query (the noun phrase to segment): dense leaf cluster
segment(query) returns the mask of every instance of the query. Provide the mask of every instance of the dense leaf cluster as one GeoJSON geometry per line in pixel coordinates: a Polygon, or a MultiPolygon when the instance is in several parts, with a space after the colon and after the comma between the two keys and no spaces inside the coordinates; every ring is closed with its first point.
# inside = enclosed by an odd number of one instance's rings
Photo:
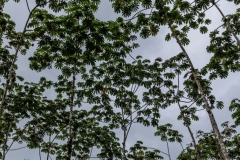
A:
{"type": "MultiPolygon", "coordinates": [[[[0,6],[0,43],[0,93],[1,97],[0,110],[0,158],[5,160],[14,143],[25,144],[27,149],[39,149],[40,157],[44,154],[49,158],[72,160],[71,159],[87,160],[91,158],[108,159],[121,159],[150,160],[161,159],[165,156],[171,158],[169,147],[167,153],[162,150],[145,146],[141,139],[131,146],[127,142],[132,125],[136,123],[146,127],[154,128],[153,136],[166,143],[173,142],[182,144],[183,134],[176,130],[171,123],[161,124],[160,119],[163,110],[173,105],[180,109],[177,119],[183,121],[183,125],[188,129],[191,139],[189,146],[183,148],[177,159],[240,159],[240,136],[236,128],[240,123],[240,99],[232,99],[229,109],[233,112],[232,117],[235,121],[235,125],[229,125],[229,122],[223,123],[221,133],[218,128],[212,110],[216,108],[221,110],[225,105],[213,95],[211,85],[215,78],[228,78],[229,72],[238,72],[240,68],[239,54],[240,42],[238,38],[240,32],[239,9],[234,14],[222,15],[223,32],[217,28],[209,33],[210,41],[205,50],[213,55],[207,65],[196,70],[184,47],[190,45],[189,32],[198,29],[201,34],[207,34],[212,20],[206,18],[206,11],[215,7],[222,13],[215,1],[207,1],[199,0],[192,3],[182,0],[110,0],[115,13],[119,15],[116,20],[102,21],[96,18],[95,14],[101,2],[100,0],[35,0],[35,7],[31,8],[26,0],[29,13],[22,32],[16,32],[15,23],[8,14],[3,11],[5,3],[9,0],[2,0],[0,6]],[[145,39],[149,37],[158,35],[161,29],[166,26],[170,29],[165,36],[166,42],[175,39],[182,51],[169,59],[164,60],[160,57],[155,57],[153,62],[140,56],[132,56],[131,53],[140,45],[135,41],[139,38],[145,39]],[[17,57],[24,56],[35,48],[35,51],[29,57],[29,68],[37,74],[52,71],[59,74],[53,81],[43,76],[36,82],[27,81],[28,77],[23,77],[16,72],[20,66],[17,57]],[[204,109],[209,116],[213,130],[206,133],[200,130],[194,135],[190,127],[193,121],[201,120],[196,113],[204,109]],[[46,97],[46,91],[50,91],[54,98],[46,97]],[[93,150],[97,150],[97,155],[93,155],[93,150]],[[180,76],[183,80],[180,86],[180,76]],[[118,137],[120,132],[122,137],[118,137]]],[[[238,5],[239,1],[228,0],[238,5]]]]}

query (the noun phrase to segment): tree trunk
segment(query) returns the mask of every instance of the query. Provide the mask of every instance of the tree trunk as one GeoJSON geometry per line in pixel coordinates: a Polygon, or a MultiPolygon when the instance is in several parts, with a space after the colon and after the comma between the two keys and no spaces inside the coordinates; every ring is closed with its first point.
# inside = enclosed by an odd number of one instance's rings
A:
{"type": "MultiPolygon", "coordinates": [[[[187,59],[190,65],[190,68],[194,78],[194,80],[197,85],[198,89],[200,92],[202,99],[204,102],[206,110],[209,116],[210,121],[213,129],[213,131],[217,138],[218,142],[218,143],[220,146],[221,152],[223,156],[224,160],[228,160],[229,158],[226,148],[225,148],[223,140],[218,127],[214,116],[211,109],[210,108],[209,104],[205,95],[204,95],[202,87],[199,80],[198,79],[195,69],[190,58],[187,53],[185,49],[178,38],[175,34],[171,24],[168,19],[167,15],[165,12],[165,17],[167,21],[168,25],[176,40],[178,44],[183,52],[183,53],[187,59]]],[[[162,5],[161,7],[162,11],[164,11],[162,5]]],[[[159,0],[160,3],[161,5],[161,0],[159,0]]]]}

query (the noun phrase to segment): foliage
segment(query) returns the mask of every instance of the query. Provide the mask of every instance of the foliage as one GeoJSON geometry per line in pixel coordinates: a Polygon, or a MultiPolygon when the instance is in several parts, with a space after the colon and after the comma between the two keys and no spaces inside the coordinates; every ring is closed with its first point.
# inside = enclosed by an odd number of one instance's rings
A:
{"type": "MultiPolygon", "coordinates": [[[[222,124],[223,130],[220,132],[213,114],[212,109],[222,109],[225,105],[213,95],[211,85],[215,78],[228,78],[229,72],[238,72],[240,68],[239,54],[240,42],[238,38],[239,32],[239,9],[233,14],[224,16],[215,1],[195,1],[195,4],[182,0],[110,0],[115,13],[120,16],[114,20],[102,21],[94,17],[101,2],[100,0],[63,0],[57,1],[35,0],[35,6],[31,10],[27,0],[26,2],[29,14],[22,32],[17,32],[15,23],[8,14],[3,11],[5,5],[8,1],[1,1],[0,20],[1,35],[0,62],[0,76],[1,82],[0,93],[1,97],[0,112],[0,143],[1,149],[0,158],[5,160],[14,143],[26,143],[26,149],[38,149],[40,154],[45,154],[48,159],[79,159],[86,160],[93,157],[93,148],[99,153],[95,156],[100,159],[132,159],[141,160],[163,159],[163,155],[172,158],[169,149],[169,144],[174,142],[182,144],[183,136],[171,123],[160,124],[161,111],[174,105],[179,107],[179,115],[177,119],[183,121],[183,125],[188,129],[192,142],[179,154],[178,159],[240,159],[240,140],[236,128],[240,123],[239,99],[233,99],[229,108],[233,113],[231,117],[235,120],[235,124],[230,126],[228,122],[222,124]],[[154,61],[143,59],[141,55],[135,57],[130,54],[140,45],[135,41],[139,38],[144,39],[160,34],[160,27],[168,26],[169,30],[165,37],[166,42],[175,39],[182,51],[169,59],[164,60],[156,56],[154,61]],[[202,68],[196,70],[186,51],[185,46],[189,46],[192,40],[188,37],[189,31],[198,29],[201,34],[209,34],[210,42],[205,51],[213,54],[208,64],[202,68]],[[131,128],[134,123],[140,124],[144,127],[151,127],[155,129],[154,135],[167,144],[168,149],[167,153],[159,149],[146,147],[141,139],[131,146],[127,142],[131,128]],[[17,74],[18,66],[18,57],[26,57],[35,46],[34,54],[28,56],[29,68],[39,75],[48,71],[53,71],[60,74],[53,80],[42,77],[36,82],[28,82],[26,77],[17,74]],[[195,137],[190,127],[193,121],[201,121],[196,113],[203,109],[209,116],[213,130],[209,132],[198,131],[195,137]],[[216,7],[222,16],[224,30],[222,33],[217,29],[210,31],[208,26],[212,20],[206,18],[206,12],[212,7],[216,7]],[[51,90],[54,98],[46,97],[46,91],[51,90]],[[183,77],[183,89],[181,89],[179,79],[183,77]],[[121,138],[115,133],[121,133],[121,138]],[[130,56],[132,61],[128,62],[130,56]]],[[[21,0],[14,0],[17,4],[21,0]]]]}

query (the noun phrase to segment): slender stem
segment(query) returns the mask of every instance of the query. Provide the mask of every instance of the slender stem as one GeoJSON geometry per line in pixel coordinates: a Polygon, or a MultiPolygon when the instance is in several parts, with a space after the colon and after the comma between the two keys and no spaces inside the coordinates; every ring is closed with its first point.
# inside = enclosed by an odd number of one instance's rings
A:
{"type": "Polygon", "coordinates": [[[123,146],[122,153],[123,154],[122,157],[123,160],[126,160],[126,155],[125,151],[126,147],[127,131],[124,117],[124,107],[126,106],[121,106],[122,116],[122,128],[124,133],[122,145],[123,146]]]}
{"type": "Polygon", "coordinates": [[[136,61],[136,59],[129,53],[128,53],[131,58],[136,61]]]}
{"type": "MultiPolygon", "coordinates": [[[[193,142],[196,154],[196,156],[197,160],[200,160],[200,155],[196,142],[190,127],[188,125],[187,128],[189,132],[193,142]]],[[[181,113],[182,112],[179,101],[178,104],[179,107],[181,113]]],[[[185,120],[184,119],[184,121],[185,121],[185,120]]]]}
{"type": "MultiPolygon", "coordinates": [[[[142,111],[144,111],[149,106],[146,104],[146,106],[144,105],[140,108],[139,110],[136,110],[136,111],[139,111],[141,108],[144,107],[144,109],[142,111]],[[144,106],[145,106],[145,107],[144,106]]],[[[129,124],[127,124],[127,126],[134,121],[138,117],[139,117],[139,115],[137,115],[132,119],[132,122],[130,122],[129,124]]],[[[132,115],[135,111],[134,112],[132,112],[132,115]]]]}
{"type": "MultiPolygon", "coordinates": [[[[196,157],[197,160],[200,160],[200,155],[196,142],[192,131],[191,130],[190,126],[186,126],[188,130],[192,140],[194,146],[196,157]]],[[[181,107],[179,101],[178,104],[179,107],[181,113],[182,112],[181,107]]],[[[184,119],[183,119],[184,121],[186,120],[184,119]]]]}
{"type": "Polygon", "coordinates": [[[5,156],[6,156],[8,149],[7,151],[6,145],[7,147],[8,137],[9,133],[13,123],[13,121],[11,121],[10,123],[9,121],[9,126],[7,132],[6,131],[6,136],[4,142],[3,151],[2,156],[2,160],[5,160],[5,156]]]}
{"type": "MultiPolygon", "coordinates": [[[[29,146],[25,146],[23,147],[21,147],[8,150],[10,151],[14,151],[26,148],[29,146]]],[[[2,151],[1,149],[0,151],[2,151]]]]}
{"type": "Polygon", "coordinates": [[[149,147],[144,146],[147,147],[145,148],[157,150],[162,153],[168,156],[168,154],[162,151],[155,148],[149,147]]]}
{"type": "Polygon", "coordinates": [[[192,104],[187,107],[189,108],[195,103],[201,99],[200,97],[199,99],[198,99],[192,103],[190,103],[192,104]]]}
{"type": "Polygon", "coordinates": [[[71,100],[70,98],[71,102],[70,107],[69,124],[69,134],[68,143],[68,147],[67,160],[71,160],[72,150],[72,140],[73,142],[72,135],[72,120],[73,114],[74,98],[75,92],[74,87],[75,89],[76,72],[76,63],[74,63],[73,77],[72,84],[72,89],[71,100]]]}
{"type": "MultiPolygon", "coordinates": [[[[11,131],[12,126],[14,122],[14,116],[15,118],[14,112],[11,111],[13,110],[9,110],[10,114],[11,112],[12,118],[10,122],[8,122],[8,127],[7,131],[5,135],[7,135],[5,137],[3,151],[2,156],[2,160],[4,160],[6,155],[8,152],[11,146],[7,148],[6,148],[8,140],[9,140],[9,134],[11,131]]],[[[12,83],[12,80],[10,80],[10,83],[12,83]]]]}
{"type": "Polygon", "coordinates": [[[29,13],[31,12],[29,7],[28,0],[26,0],[26,2],[29,13]]]}
{"type": "Polygon", "coordinates": [[[167,143],[167,147],[169,160],[171,160],[170,152],[169,147],[168,140],[165,142],[167,143]]]}
{"type": "Polygon", "coordinates": [[[133,121],[132,114],[130,116],[131,121],[130,119],[130,125],[127,130],[126,138],[127,138],[132,125],[133,121]]]}
{"type": "MultiPolygon", "coordinates": [[[[132,114],[142,109],[142,108],[144,108],[143,110],[149,105],[145,104],[138,109],[137,109],[134,111],[132,112],[132,114]],[[145,108],[144,107],[145,107],[145,108]]],[[[128,119],[130,117],[129,115],[126,119],[128,119]]],[[[134,120],[135,118],[133,119],[134,120]]]]}
{"type": "MultiPolygon", "coordinates": [[[[197,85],[200,92],[200,93],[205,105],[207,113],[208,113],[210,119],[214,132],[218,138],[218,143],[220,144],[222,153],[224,154],[224,159],[229,159],[228,156],[226,149],[223,142],[222,137],[221,135],[218,127],[214,116],[211,109],[210,108],[209,104],[205,95],[204,95],[202,87],[195,71],[195,69],[191,61],[191,60],[186,51],[182,45],[179,39],[175,36],[176,40],[188,60],[191,67],[192,73],[194,77],[194,80],[197,85]]],[[[174,33],[173,29],[170,23],[169,26],[172,32],[174,33]]]]}
{"type": "Polygon", "coordinates": [[[92,147],[89,155],[89,159],[87,160],[90,160],[92,153],[93,147],[92,147]]]}
{"type": "Polygon", "coordinates": [[[49,136],[49,142],[47,155],[47,160],[49,159],[50,148],[51,138],[51,133],[49,136]]]}
{"type": "Polygon", "coordinates": [[[225,24],[223,24],[221,25],[214,30],[217,30],[223,26],[225,24]]]}
{"type": "Polygon", "coordinates": [[[225,16],[221,10],[216,3],[217,2],[213,2],[215,1],[213,0],[212,3],[217,9],[220,13],[224,20],[227,20],[225,21],[227,25],[227,27],[230,31],[232,35],[233,35],[236,40],[239,47],[240,49],[240,41],[236,34],[234,32],[230,25],[225,16]]]}
{"type": "Polygon", "coordinates": [[[39,156],[40,160],[41,160],[41,147],[39,147],[39,156]]]}
{"type": "Polygon", "coordinates": [[[38,6],[38,3],[32,10],[30,13],[26,22],[22,33],[20,39],[16,48],[16,49],[13,60],[9,69],[8,74],[8,78],[7,78],[4,90],[2,97],[1,103],[0,106],[0,117],[2,114],[3,108],[5,103],[7,92],[8,92],[9,84],[13,74],[13,68],[17,60],[17,56],[21,45],[21,43],[23,40],[24,34],[25,34],[28,23],[33,12],[38,6]]]}
{"type": "Polygon", "coordinates": [[[129,19],[123,21],[130,21],[134,19],[134,17],[135,19],[137,15],[143,11],[151,9],[151,12],[154,7],[150,7],[150,8],[143,9],[135,13],[133,17],[129,19]]]}
{"type": "Polygon", "coordinates": [[[182,149],[183,152],[184,150],[184,148],[181,142],[179,142],[180,145],[182,149]]]}
{"type": "MultiPolygon", "coordinates": [[[[187,128],[192,139],[194,146],[197,160],[200,160],[200,155],[196,142],[192,132],[190,126],[187,125],[187,128]]],[[[178,75],[178,87],[177,91],[179,91],[180,82],[179,73],[178,75]]],[[[182,113],[182,111],[181,106],[179,101],[177,102],[181,113],[182,113]]],[[[184,120],[185,122],[185,119],[184,120]]]]}
{"type": "MultiPolygon", "coordinates": [[[[219,144],[217,142],[217,147],[215,153],[218,153],[215,155],[219,157],[215,157],[218,158],[222,159],[222,155],[219,149],[221,148],[219,144]]],[[[216,135],[214,133],[214,138],[217,139],[216,135]]]]}
{"type": "MultiPolygon", "coordinates": [[[[165,12],[165,15],[164,15],[168,23],[168,25],[170,29],[173,34],[173,35],[184,54],[188,61],[189,62],[192,74],[193,74],[194,80],[198,87],[198,89],[200,92],[202,98],[205,105],[206,110],[209,116],[210,121],[213,129],[214,133],[216,136],[218,140],[218,142],[221,148],[221,151],[223,155],[224,160],[228,160],[229,158],[226,148],[225,148],[223,140],[218,127],[217,124],[217,123],[211,109],[210,110],[210,106],[204,93],[196,72],[191,60],[188,54],[185,49],[181,43],[179,39],[176,35],[171,23],[170,23],[167,15],[165,12]]],[[[161,0],[159,0],[158,1],[161,5],[161,0]]],[[[162,5],[161,8],[164,12],[162,5]]]]}

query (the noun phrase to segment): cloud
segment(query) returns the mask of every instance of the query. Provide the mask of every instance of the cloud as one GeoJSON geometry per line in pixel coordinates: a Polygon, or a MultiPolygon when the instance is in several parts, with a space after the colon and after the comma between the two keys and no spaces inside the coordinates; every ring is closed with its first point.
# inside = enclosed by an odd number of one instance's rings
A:
{"type": "MultiPolygon", "coordinates": [[[[165,42],[165,35],[171,31],[166,27],[161,27],[159,33],[156,37],[152,37],[145,40],[138,38],[140,48],[136,49],[130,54],[134,56],[141,55],[145,58],[149,59],[153,61],[155,58],[160,57],[165,60],[177,54],[181,51],[175,40],[173,39],[169,42],[165,42]]],[[[226,107],[222,110],[214,110],[215,117],[217,120],[219,127],[222,122],[229,121],[232,123],[231,114],[228,110],[228,106],[233,98],[239,98],[240,82],[240,74],[236,73],[231,73],[228,78],[223,80],[219,79],[215,80],[212,85],[213,93],[217,99],[223,101],[226,107]]],[[[190,45],[186,47],[186,49],[190,56],[195,67],[199,69],[209,62],[211,55],[206,52],[206,47],[209,43],[209,39],[208,34],[202,35],[197,31],[190,31],[189,36],[191,41],[190,45]]],[[[162,150],[163,152],[167,153],[166,143],[160,141],[160,137],[154,137],[155,128],[150,127],[146,128],[138,124],[133,124],[132,128],[129,134],[129,137],[127,141],[127,147],[129,147],[136,143],[136,141],[140,140],[144,141],[144,145],[162,150]]],[[[35,73],[29,69],[28,57],[33,54],[35,47],[34,47],[29,50],[26,57],[19,55],[17,63],[19,67],[18,74],[26,78],[27,81],[32,81],[37,82],[41,76],[45,76],[49,79],[56,80],[59,73],[54,71],[46,71],[40,74],[35,73]]],[[[160,123],[163,124],[169,123],[173,124],[173,129],[179,130],[180,133],[184,135],[183,148],[192,141],[191,140],[187,128],[182,125],[182,122],[177,120],[177,116],[179,115],[179,109],[177,105],[173,105],[165,110],[161,110],[161,116],[160,123]]],[[[17,24],[16,31],[22,31],[23,28],[28,15],[28,11],[24,0],[19,3],[15,3],[11,1],[5,5],[4,11],[10,14],[12,18],[17,24]]],[[[99,20],[114,20],[118,15],[114,14],[113,10],[111,7],[111,3],[103,0],[96,15],[99,20]]],[[[30,151],[26,149],[11,152],[7,155],[7,159],[14,160],[25,159],[33,160],[38,159],[38,150],[30,151]]],[[[209,118],[205,110],[204,110],[197,113],[201,121],[193,122],[191,128],[194,133],[198,130],[202,130],[207,132],[211,130],[211,126],[209,122],[209,118]]],[[[213,21],[209,28],[209,32],[221,25],[221,17],[217,10],[213,7],[206,12],[207,17],[208,17],[213,21]]],[[[226,1],[220,1],[219,6],[225,14],[230,14],[238,7],[226,1]]],[[[172,159],[175,159],[182,149],[181,148],[180,144],[174,143],[169,145],[172,159]]],[[[121,138],[123,135],[122,131],[117,131],[117,135],[121,138]]],[[[34,1],[29,1],[30,9],[34,6],[34,1]]],[[[49,91],[45,96],[53,96],[53,92],[49,91]]],[[[18,144],[12,148],[18,147],[18,144]]],[[[169,158],[163,155],[165,159],[169,158]]],[[[127,61],[131,61],[130,57],[127,61]]],[[[25,145],[23,143],[20,147],[25,145]]]]}

